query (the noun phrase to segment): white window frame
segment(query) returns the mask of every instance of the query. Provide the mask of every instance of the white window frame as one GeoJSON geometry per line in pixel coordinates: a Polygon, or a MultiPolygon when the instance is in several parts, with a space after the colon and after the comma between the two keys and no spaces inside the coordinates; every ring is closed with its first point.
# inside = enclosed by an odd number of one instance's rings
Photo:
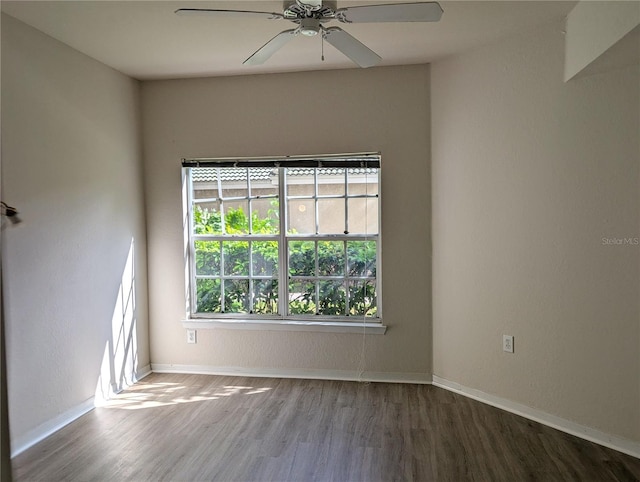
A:
{"type": "MultiPolygon", "coordinates": [[[[380,153],[346,154],[334,156],[288,158],[198,159],[183,160],[183,206],[185,217],[186,268],[185,279],[187,286],[186,319],[182,321],[185,328],[218,328],[241,329],[351,332],[366,332],[370,334],[383,334],[387,329],[382,323],[381,210],[381,171],[379,167],[380,153]],[[317,241],[341,241],[345,243],[345,264],[346,262],[346,241],[376,241],[376,271],[375,282],[377,311],[375,317],[361,315],[339,316],[312,314],[290,314],[288,293],[290,280],[289,271],[288,246],[291,241],[313,241],[317,252],[317,241]],[[278,241],[279,252],[278,275],[278,314],[224,313],[199,313],[195,311],[196,289],[195,240],[206,240],[218,241],[278,241]],[[193,233],[193,182],[189,170],[194,167],[264,167],[266,162],[278,167],[279,235],[197,235],[193,233]],[[306,200],[313,199],[315,208],[316,234],[287,234],[287,206],[290,199],[304,199],[298,196],[288,197],[285,167],[324,167],[328,163],[337,168],[348,168],[354,165],[341,164],[339,160],[359,158],[363,156],[378,159],[377,179],[378,191],[376,195],[348,195],[348,174],[345,175],[345,190],[343,195],[319,195],[317,170],[314,174],[314,195],[306,200]],[[374,234],[348,234],[349,214],[348,205],[351,198],[377,198],[378,210],[378,232],[374,234]],[[345,203],[345,234],[318,234],[318,200],[344,197],[345,203]]],[[[367,278],[350,278],[345,268],[345,274],[334,279],[344,281],[347,292],[346,301],[348,307],[349,281],[367,278]]],[[[315,276],[301,277],[317,280],[330,280],[330,277],[321,277],[316,269],[315,276]]],[[[251,294],[252,274],[250,265],[249,280],[251,294]]],[[[224,290],[220,293],[224,300],[224,290]]],[[[316,297],[318,291],[316,282],[316,297]]]]}

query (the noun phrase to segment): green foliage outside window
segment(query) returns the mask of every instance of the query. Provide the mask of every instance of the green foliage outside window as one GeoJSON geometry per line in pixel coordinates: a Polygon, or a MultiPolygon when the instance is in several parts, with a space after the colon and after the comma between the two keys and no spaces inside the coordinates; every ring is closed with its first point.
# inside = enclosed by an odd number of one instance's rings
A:
{"type": "MultiPolygon", "coordinates": [[[[349,278],[376,277],[376,241],[353,240],[343,241],[291,241],[289,243],[289,313],[294,314],[312,314],[344,316],[375,316],[377,312],[375,286],[375,281],[363,279],[321,279],[330,276],[349,278]]],[[[196,275],[213,277],[196,279],[197,313],[220,313],[222,309],[221,301],[224,295],[225,313],[245,313],[278,314],[278,241],[253,241],[195,240],[195,258],[196,275]],[[253,263],[253,297],[249,292],[249,263],[253,263]],[[221,281],[220,276],[235,276],[239,278],[221,281]]],[[[221,212],[196,206],[194,210],[194,234],[223,234],[221,212]]],[[[265,235],[277,234],[279,229],[276,201],[265,217],[261,217],[255,210],[251,217],[252,234],[265,235]]],[[[226,210],[224,220],[224,231],[228,234],[247,234],[249,230],[249,218],[242,208],[226,210]]]]}

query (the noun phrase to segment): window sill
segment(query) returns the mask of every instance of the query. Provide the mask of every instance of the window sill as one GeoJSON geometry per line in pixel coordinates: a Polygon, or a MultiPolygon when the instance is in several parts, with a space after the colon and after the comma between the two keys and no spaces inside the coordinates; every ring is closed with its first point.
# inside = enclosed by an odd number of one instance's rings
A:
{"type": "Polygon", "coordinates": [[[223,329],[246,330],[279,331],[300,331],[337,333],[376,334],[380,335],[385,334],[387,327],[379,323],[337,322],[319,322],[296,320],[249,320],[235,319],[231,320],[197,319],[182,320],[182,327],[192,329],[223,329]]]}

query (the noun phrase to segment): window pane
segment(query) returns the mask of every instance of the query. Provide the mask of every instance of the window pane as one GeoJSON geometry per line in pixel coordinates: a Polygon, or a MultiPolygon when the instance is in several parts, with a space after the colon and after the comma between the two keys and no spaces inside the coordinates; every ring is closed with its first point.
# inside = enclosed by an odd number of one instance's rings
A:
{"type": "Polygon", "coordinates": [[[315,284],[311,282],[299,281],[291,281],[289,284],[289,314],[315,314],[316,310],[315,295],[315,284]]]}
{"type": "Polygon", "coordinates": [[[291,234],[315,234],[315,205],[314,200],[303,200],[297,199],[295,200],[289,200],[287,204],[287,210],[288,225],[287,232],[291,234]]]}
{"type": "Polygon", "coordinates": [[[349,218],[349,232],[352,234],[378,234],[378,202],[377,198],[353,198],[348,200],[349,218]]]}
{"type": "Polygon", "coordinates": [[[378,170],[374,168],[370,168],[366,169],[349,169],[348,176],[348,195],[358,195],[363,194],[374,195],[378,195],[378,170]]]}
{"type": "Polygon", "coordinates": [[[220,243],[216,241],[195,241],[196,257],[196,275],[220,275],[220,243]]]}
{"type": "Polygon", "coordinates": [[[216,279],[196,279],[196,307],[195,311],[201,313],[206,313],[221,312],[221,303],[220,280],[216,279]]]}
{"type": "Polygon", "coordinates": [[[230,280],[228,279],[224,281],[224,288],[225,304],[224,313],[248,313],[249,298],[249,280],[236,280],[238,279],[230,280]]]}
{"type": "Polygon", "coordinates": [[[247,172],[247,168],[220,168],[220,175],[222,182],[222,195],[223,199],[227,199],[237,197],[248,197],[247,172]]]}
{"type": "Polygon", "coordinates": [[[288,196],[302,196],[311,198],[315,196],[314,177],[312,168],[303,168],[301,169],[287,169],[287,174],[286,178],[287,182],[287,192],[288,196]]]}
{"type": "Polygon", "coordinates": [[[320,196],[325,195],[340,195],[344,196],[345,192],[345,169],[336,169],[332,168],[330,169],[319,169],[318,178],[318,193],[320,196]]]}
{"type": "Polygon", "coordinates": [[[277,234],[279,231],[279,204],[277,198],[268,198],[266,199],[255,199],[251,201],[252,219],[252,234],[277,234]]]}
{"type": "Polygon", "coordinates": [[[318,314],[323,315],[346,315],[346,290],[343,281],[319,281],[319,293],[318,314]]]}
{"type": "Polygon", "coordinates": [[[278,242],[276,241],[252,242],[252,262],[253,276],[265,276],[278,277],[278,242]]]}
{"type": "Polygon", "coordinates": [[[218,197],[218,186],[216,183],[208,182],[200,182],[193,180],[193,199],[214,199],[218,197]]]}
{"type": "Polygon", "coordinates": [[[278,282],[275,280],[254,280],[253,306],[252,309],[253,313],[270,314],[274,314],[278,313],[278,282]]]}
{"type": "Polygon", "coordinates": [[[249,168],[248,172],[251,184],[251,190],[252,196],[257,195],[257,190],[262,189],[273,189],[277,194],[278,184],[278,168],[249,168]]]}
{"type": "Polygon", "coordinates": [[[220,207],[218,202],[212,202],[210,203],[198,203],[193,205],[193,220],[194,224],[193,229],[194,234],[222,234],[220,207]]]}
{"type": "Polygon", "coordinates": [[[351,281],[349,284],[349,315],[356,316],[362,316],[371,317],[375,316],[377,312],[375,286],[375,282],[371,280],[366,281],[351,281]]]}
{"type": "Polygon", "coordinates": [[[249,234],[249,225],[248,216],[249,208],[248,201],[237,201],[231,202],[228,201],[224,203],[225,217],[225,228],[227,234],[249,234]]]}
{"type": "Polygon", "coordinates": [[[289,244],[289,251],[288,255],[289,261],[289,272],[290,276],[315,276],[315,243],[312,241],[291,241],[289,244]]]}
{"type": "Polygon", "coordinates": [[[344,241],[320,241],[318,244],[318,276],[344,276],[345,266],[344,241]]]}
{"type": "Polygon", "coordinates": [[[376,277],[376,267],[377,247],[375,241],[349,241],[347,244],[347,263],[348,275],[351,277],[376,277]]]}
{"type": "Polygon", "coordinates": [[[248,242],[243,241],[241,242],[223,242],[223,252],[224,274],[228,276],[248,276],[249,272],[249,249],[248,242]]]}
{"type": "Polygon", "coordinates": [[[344,199],[322,199],[318,201],[318,215],[319,219],[318,232],[322,234],[344,234],[345,228],[345,204],[344,199]]]}

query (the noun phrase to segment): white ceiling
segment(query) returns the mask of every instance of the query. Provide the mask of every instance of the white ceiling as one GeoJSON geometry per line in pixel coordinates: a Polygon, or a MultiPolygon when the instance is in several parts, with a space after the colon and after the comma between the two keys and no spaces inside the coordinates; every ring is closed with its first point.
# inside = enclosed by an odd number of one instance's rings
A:
{"type": "MultiPolygon", "coordinates": [[[[321,38],[296,37],[262,66],[243,66],[242,62],[278,32],[293,27],[287,20],[250,19],[176,16],[173,12],[178,8],[217,8],[282,12],[283,2],[270,0],[256,1],[188,1],[2,1],[1,10],[90,56],[128,75],[141,80],[150,79],[229,75],[344,68],[355,68],[354,64],[328,44],[324,44],[325,62],[321,61],[321,38]]],[[[379,65],[395,65],[425,63],[530,29],[540,24],[564,18],[577,2],[553,1],[442,1],[443,18],[437,23],[363,24],[346,25],[335,22],[384,58],[379,65]]],[[[338,1],[338,7],[385,3],[404,3],[412,0],[360,0],[356,1],[338,1]]]]}

